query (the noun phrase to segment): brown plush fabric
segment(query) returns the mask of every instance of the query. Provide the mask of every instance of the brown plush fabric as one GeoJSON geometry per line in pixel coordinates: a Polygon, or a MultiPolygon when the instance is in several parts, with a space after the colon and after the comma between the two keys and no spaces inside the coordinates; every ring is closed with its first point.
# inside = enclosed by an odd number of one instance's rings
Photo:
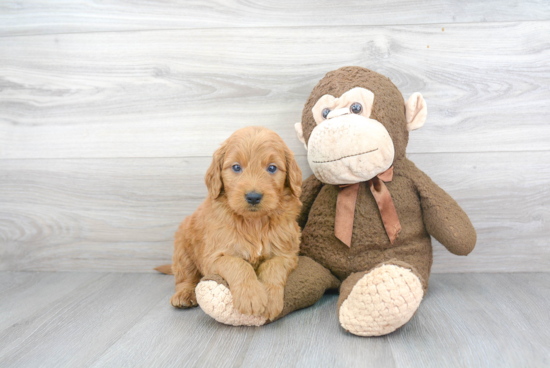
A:
{"type": "Polygon", "coordinates": [[[302,235],[301,254],[309,257],[336,275],[343,283],[340,292],[344,295],[339,304],[344,300],[360,277],[381,263],[399,265],[412,270],[419,277],[426,293],[432,262],[431,234],[451,252],[458,255],[465,255],[472,251],[476,241],[476,233],[468,217],[453,199],[405,157],[408,135],[405,116],[405,106],[403,96],[388,78],[367,69],[356,67],[345,67],[327,74],[313,90],[304,108],[302,122],[306,143],[315,125],[311,111],[312,107],[321,96],[328,94],[337,97],[354,87],[363,87],[374,92],[373,118],[383,124],[389,132],[395,146],[394,179],[386,184],[392,197],[402,228],[396,241],[392,245],[385,231],[374,197],[364,182],[360,184],[357,200],[351,247],[348,247],[334,236],[334,225],[338,187],[322,183],[313,176],[304,181],[301,199],[304,204],[299,220],[303,230],[302,235]]]}
{"type": "Polygon", "coordinates": [[[347,247],[335,237],[333,231],[338,187],[330,185],[324,185],[310,209],[307,224],[304,228],[302,234],[301,254],[310,257],[333,272],[336,276],[343,280],[353,273],[371,269],[378,264],[391,259],[399,259],[415,267],[422,276],[423,281],[428,279],[432,262],[432,251],[430,238],[423,223],[421,202],[413,181],[400,174],[400,169],[408,159],[404,158],[394,164],[394,177],[392,181],[386,184],[391,195],[400,221],[402,229],[396,240],[391,244],[384,227],[375,199],[365,183],[360,184],[357,201],[351,247],[347,247]]]}
{"type": "Polygon", "coordinates": [[[405,160],[402,175],[409,177],[415,183],[418,194],[421,199],[423,218],[424,223],[429,234],[430,234],[441,243],[452,253],[458,255],[468,255],[474,248],[476,243],[477,237],[476,233],[467,215],[451,197],[428,177],[425,173],[419,170],[411,161],[405,160]]]}
{"type": "Polygon", "coordinates": [[[313,174],[310,177],[303,181],[302,188],[302,192],[300,198],[301,203],[302,201],[302,208],[297,220],[299,225],[302,230],[307,222],[309,213],[312,205],[324,184],[317,179],[313,174]]]}
{"type": "Polygon", "coordinates": [[[204,276],[200,281],[202,282],[205,281],[214,281],[224,286],[229,289],[229,285],[225,279],[219,275],[213,274],[209,275],[204,276]]]}
{"type": "Polygon", "coordinates": [[[328,270],[316,262],[307,257],[300,256],[297,269],[292,272],[289,277],[285,288],[283,312],[274,320],[277,320],[296,310],[308,307],[316,303],[322,297],[326,290],[331,289],[337,289],[340,285],[340,281],[328,270]]]}

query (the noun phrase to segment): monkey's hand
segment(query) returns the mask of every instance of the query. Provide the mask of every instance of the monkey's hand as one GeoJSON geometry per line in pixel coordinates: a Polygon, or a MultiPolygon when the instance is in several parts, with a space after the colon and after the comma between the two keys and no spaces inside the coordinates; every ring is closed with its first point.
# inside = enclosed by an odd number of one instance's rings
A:
{"type": "Polygon", "coordinates": [[[423,218],[424,223],[429,234],[431,235],[447,248],[452,253],[458,255],[466,255],[470,253],[475,246],[477,237],[476,232],[470,220],[466,214],[452,197],[431,180],[427,175],[417,168],[413,163],[409,161],[409,171],[420,195],[423,218]]]}

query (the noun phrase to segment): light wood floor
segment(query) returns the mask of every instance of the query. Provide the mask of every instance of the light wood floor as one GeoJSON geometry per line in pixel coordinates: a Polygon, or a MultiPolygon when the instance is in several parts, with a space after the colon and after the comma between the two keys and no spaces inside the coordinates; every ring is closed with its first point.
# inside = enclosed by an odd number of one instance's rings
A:
{"type": "Polygon", "coordinates": [[[138,366],[157,367],[341,367],[550,367],[550,273],[464,274],[437,274],[432,276],[429,293],[412,321],[399,331],[380,338],[360,338],[346,333],[339,327],[335,312],[338,295],[327,295],[313,307],[295,313],[273,324],[258,328],[230,327],[217,323],[197,308],[190,310],[177,310],[168,305],[172,290],[172,277],[154,274],[120,273],[54,273],[0,272],[0,367],[133,367],[138,366]]]}

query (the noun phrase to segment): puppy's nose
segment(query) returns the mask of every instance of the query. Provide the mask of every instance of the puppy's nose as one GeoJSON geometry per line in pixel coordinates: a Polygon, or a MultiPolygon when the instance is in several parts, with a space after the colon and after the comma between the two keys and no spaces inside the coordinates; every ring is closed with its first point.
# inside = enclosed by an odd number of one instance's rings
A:
{"type": "Polygon", "coordinates": [[[246,200],[249,204],[256,205],[260,202],[263,196],[262,194],[254,191],[252,192],[250,192],[245,195],[246,200]]]}

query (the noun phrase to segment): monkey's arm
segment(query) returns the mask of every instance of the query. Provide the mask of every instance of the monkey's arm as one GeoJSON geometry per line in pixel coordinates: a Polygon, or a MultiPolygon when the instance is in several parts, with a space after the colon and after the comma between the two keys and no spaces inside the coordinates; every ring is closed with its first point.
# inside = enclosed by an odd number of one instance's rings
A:
{"type": "Polygon", "coordinates": [[[477,234],[475,230],[466,214],[452,197],[431,180],[427,175],[416,167],[413,163],[409,161],[407,167],[412,179],[418,191],[421,201],[423,220],[429,234],[431,235],[447,248],[452,253],[458,255],[467,255],[472,251],[476,243],[477,234]]]}
{"type": "Polygon", "coordinates": [[[297,220],[300,227],[302,229],[304,228],[307,222],[309,213],[314,201],[319,193],[323,185],[313,174],[303,182],[302,187],[302,192],[300,198],[303,206],[297,220]]]}

